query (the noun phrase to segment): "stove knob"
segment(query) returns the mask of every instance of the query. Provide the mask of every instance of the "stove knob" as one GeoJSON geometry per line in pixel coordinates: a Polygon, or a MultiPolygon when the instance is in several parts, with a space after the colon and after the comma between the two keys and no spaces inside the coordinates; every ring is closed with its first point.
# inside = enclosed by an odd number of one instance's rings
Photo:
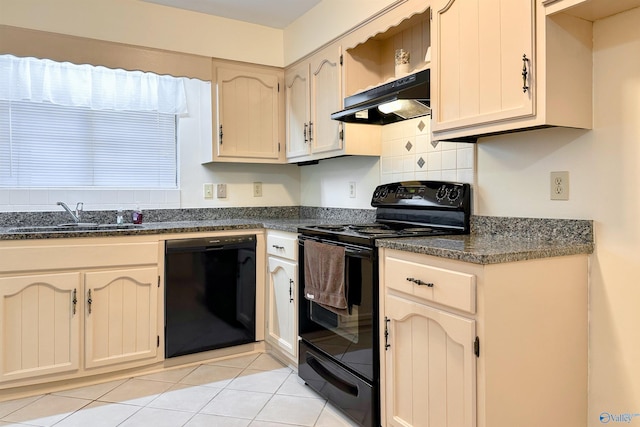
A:
{"type": "Polygon", "coordinates": [[[459,198],[460,194],[460,190],[458,188],[454,187],[449,191],[448,197],[449,201],[453,202],[454,201],[459,198]]]}
{"type": "Polygon", "coordinates": [[[437,191],[435,195],[437,200],[440,201],[441,201],[447,196],[448,190],[446,187],[447,186],[442,185],[437,191]]]}

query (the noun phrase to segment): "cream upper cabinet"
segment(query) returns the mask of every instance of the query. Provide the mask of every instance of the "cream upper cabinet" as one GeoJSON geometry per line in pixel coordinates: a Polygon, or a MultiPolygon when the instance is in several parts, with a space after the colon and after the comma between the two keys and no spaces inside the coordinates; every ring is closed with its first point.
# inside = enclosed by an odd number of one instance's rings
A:
{"type": "Polygon", "coordinates": [[[440,130],[452,129],[531,115],[535,112],[531,87],[531,67],[534,54],[534,0],[496,0],[477,2],[470,2],[462,0],[440,0],[433,3],[432,42],[434,58],[432,68],[432,128],[435,134],[440,130]]]}
{"type": "Polygon", "coordinates": [[[286,122],[286,135],[287,141],[286,156],[288,160],[310,155],[311,153],[311,146],[309,142],[310,106],[310,90],[309,63],[304,63],[296,67],[289,69],[285,74],[286,122]]]}
{"type": "Polygon", "coordinates": [[[331,114],[341,109],[343,101],[342,82],[342,57],[341,46],[332,45],[316,54],[310,59],[311,105],[310,140],[313,153],[320,153],[342,149],[343,143],[342,124],[330,118],[331,114]]]}
{"type": "Polygon", "coordinates": [[[587,425],[587,337],[588,255],[577,255],[484,265],[474,264],[421,254],[380,248],[380,290],[381,418],[383,426],[534,427],[551,424],[566,427],[582,427],[587,425]]]}
{"type": "Polygon", "coordinates": [[[272,70],[265,67],[245,65],[222,64],[214,63],[216,82],[212,87],[212,98],[215,102],[213,123],[214,153],[214,161],[269,163],[280,163],[284,162],[283,141],[283,126],[284,122],[283,109],[284,98],[282,94],[283,72],[279,69],[272,70]]]}
{"type": "Polygon", "coordinates": [[[342,87],[342,57],[340,45],[330,45],[303,61],[287,69],[286,76],[287,158],[287,162],[298,162],[333,157],[342,154],[344,138],[343,127],[340,122],[331,120],[330,115],[341,109],[343,96],[342,87]]]}
{"type": "Polygon", "coordinates": [[[381,151],[381,131],[379,126],[374,126],[355,124],[345,124],[331,119],[330,115],[342,109],[344,95],[343,84],[344,67],[341,44],[331,44],[308,58],[288,68],[285,75],[286,97],[287,161],[293,163],[317,160],[346,155],[354,155],[379,156],[381,151]]]}
{"type": "Polygon", "coordinates": [[[85,322],[85,365],[89,368],[136,360],[156,357],[158,350],[157,339],[158,335],[157,328],[158,311],[157,307],[158,289],[158,268],[143,268],[90,272],[85,274],[85,295],[86,299],[85,322]]]}
{"type": "Polygon", "coordinates": [[[590,128],[592,119],[591,96],[592,67],[591,62],[591,23],[571,17],[548,18],[539,0],[496,0],[477,2],[469,2],[462,0],[437,0],[432,6],[432,86],[432,131],[434,140],[474,140],[478,137],[490,134],[552,126],[590,128]]]}
{"type": "Polygon", "coordinates": [[[80,297],[82,287],[79,273],[59,273],[53,274],[14,276],[0,278],[0,351],[0,382],[4,382],[33,377],[77,371],[79,367],[80,321],[82,317],[80,297]]]}

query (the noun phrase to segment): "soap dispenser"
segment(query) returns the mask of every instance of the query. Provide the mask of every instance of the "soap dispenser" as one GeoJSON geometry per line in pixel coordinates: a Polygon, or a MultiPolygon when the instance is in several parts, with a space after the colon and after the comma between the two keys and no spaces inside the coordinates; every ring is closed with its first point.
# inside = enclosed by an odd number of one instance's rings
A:
{"type": "Polygon", "coordinates": [[[141,209],[137,206],[134,211],[133,209],[132,216],[132,223],[135,224],[142,224],[143,218],[143,214],[141,209]]]}

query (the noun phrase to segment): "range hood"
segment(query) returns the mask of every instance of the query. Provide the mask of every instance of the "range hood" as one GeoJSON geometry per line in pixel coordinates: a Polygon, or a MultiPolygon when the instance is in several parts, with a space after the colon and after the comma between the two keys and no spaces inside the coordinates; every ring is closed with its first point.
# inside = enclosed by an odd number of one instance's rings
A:
{"type": "Polygon", "coordinates": [[[430,114],[430,70],[427,69],[351,96],[344,99],[345,109],[332,114],[331,118],[342,122],[383,125],[430,114]]]}

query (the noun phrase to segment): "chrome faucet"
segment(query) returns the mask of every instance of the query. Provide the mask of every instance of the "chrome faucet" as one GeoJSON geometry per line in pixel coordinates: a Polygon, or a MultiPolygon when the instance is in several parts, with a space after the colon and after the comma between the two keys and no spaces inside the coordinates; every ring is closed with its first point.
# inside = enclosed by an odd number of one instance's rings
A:
{"type": "Polygon", "coordinates": [[[75,223],[80,223],[80,218],[82,214],[83,210],[83,204],[82,202],[78,202],[76,206],[75,212],[70,209],[64,202],[58,201],[57,205],[61,206],[71,215],[75,223]]]}

